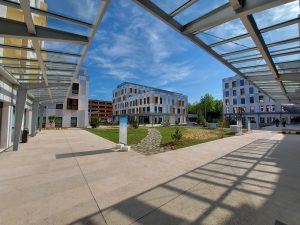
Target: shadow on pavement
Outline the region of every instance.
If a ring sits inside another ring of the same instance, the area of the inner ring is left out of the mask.
[[[163,225],[199,224],[204,225],[269,225],[280,224],[297,225],[300,220],[300,193],[299,189],[300,173],[300,150],[296,147],[299,142],[297,136],[287,136],[282,140],[257,140],[218,159],[178,177],[157,186],[105,209],[100,213],[96,213],[73,222],[69,225],[80,225],[87,224],[94,225],[103,224],[116,225],[137,224],[152,225],[156,224]],[[102,213],[106,221],[103,221]]]
[[[76,152],[61,154],[56,154],[56,159],[60,159],[74,157],[84,156],[95,155],[109,153],[115,152],[111,149],[102,149],[100,150],[85,151],[81,152]]]

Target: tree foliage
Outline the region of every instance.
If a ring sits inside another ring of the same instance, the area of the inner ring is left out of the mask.
[[[90,126],[93,128],[97,128],[100,124],[101,123],[99,119],[94,117],[91,117],[90,122]]]
[[[198,115],[198,121],[199,123],[204,125],[205,121],[210,122],[214,122],[214,120],[218,120],[218,119],[222,118],[223,112],[223,101],[221,100],[215,100],[213,96],[212,95],[208,93],[201,97],[199,102],[196,102],[192,104],[189,104],[189,113]]]

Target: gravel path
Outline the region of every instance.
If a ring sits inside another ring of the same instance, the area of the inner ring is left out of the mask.
[[[140,143],[131,146],[132,150],[133,150],[142,154],[147,155],[155,154],[166,151],[164,148],[160,147],[160,145],[162,137],[160,133],[157,129],[152,128],[148,128],[148,134]]]

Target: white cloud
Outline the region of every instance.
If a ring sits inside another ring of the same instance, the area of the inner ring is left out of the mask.
[[[111,6],[113,10],[109,11],[107,18],[114,18],[113,22],[107,20],[109,30],[103,31],[98,31],[94,40],[99,41],[99,45],[95,48],[89,51],[88,58],[89,65],[95,65],[105,71],[104,76],[113,76],[120,80],[135,79],[143,79],[143,82],[151,82],[152,85],[158,86],[181,80],[191,75],[195,71],[189,62],[181,61],[180,58],[176,60],[176,56],[180,56],[180,54],[186,53],[191,45],[189,43],[178,45],[178,38],[182,38],[178,33],[178,35],[165,25],[151,15],[147,13],[131,2],[124,1],[120,0]],[[157,83],[153,84],[154,79]]]

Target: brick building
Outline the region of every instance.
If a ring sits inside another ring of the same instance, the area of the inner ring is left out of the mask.
[[[91,99],[93,100],[89,100],[89,116],[91,117],[95,117],[101,120],[104,120],[110,122],[112,121],[112,102],[110,101],[99,100],[95,100]]]

